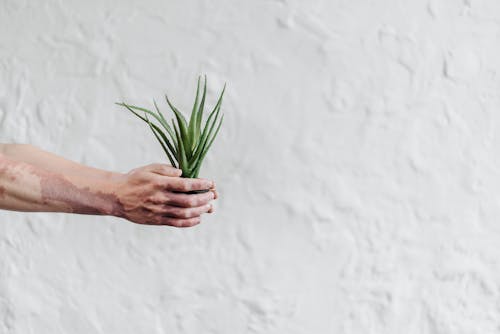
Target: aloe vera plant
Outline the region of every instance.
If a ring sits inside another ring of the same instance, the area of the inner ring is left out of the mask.
[[[155,111],[121,102],[116,104],[124,107],[147,124],[160,144],[172,166],[182,170],[182,177],[190,178],[194,178],[198,177],[202,163],[206,155],[217,135],[223,122],[224,115],[220,112],[222,101],[226,86],[224,86],[215,106],[202,126],[205,103],[207,83],[207,79],[205,75],[203,86],[203,90],[200,97],[200,85],[201,77],[198,78],[195,101],[188,122],[184,116],[172,103],[166,94],[165,97],[166,101],[176,119],[171,118],[171,125],[157,106],[156,101],[153,101]]]

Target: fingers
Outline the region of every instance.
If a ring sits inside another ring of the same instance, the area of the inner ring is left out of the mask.
[[[181,176],[182,172],[182,170],[173,167],[169,165],[165,164],[154,163],[147,166],[143,169],[146,171],[165,176],[177,177]]]
[[[165,185],[166,189],[169,190],[181,192],[187,192],[195,190],[206,190],[215,187],[214,182],[210,180],[204,179],[174,178],[176,179],[172,179],[166,180]]]
[[[156,204],[162,203],[185,208],[197,207],[208,204],[211,200],[215,199],[215,195],[212,191],[204,193],[198,194],[188,194],[168,192],[163,194],[162,196],[158,196],[158,200]]]
[[[142,224],[153,225],[167,225],[177,227],[191,227],[197,225],[201,222],[201,215],[205,213],[209,213],[213,211],[213,207],[210,203],[202,206],[191,208],[185,208],[168,206],[164,207],[156,206],[155,208],[149,209],[157,218],[144,223]]]
[[[211,191],[214,195],[214,199],[216,199],[220,196],[218,196],[218,193],[215,189],[211,189]]]
[[[172,206],[164,206],[161,210],[162,216],[167,217],[186,219],[198,217],[205,213],[209,212],[212,208],[212,204],[206,204],[201,206],[189,208],[184,208]]]
[[[200,217],[191,218],[187,219],[183,219],[168,217],[163,217],[157,225],[166,225],[175,227],[182,228],[192,227],[198,225],[201,221]]]

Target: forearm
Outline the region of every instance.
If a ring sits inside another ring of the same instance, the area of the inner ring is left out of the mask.
[[[76,170],[69,165],[64,166],[63,170],[69,168],[70,172],[54,172],[25,162],[12,159],[0,153],[0,208],[9,210],[22,211],[55,212],[61,212],[85,214],[116,215],[120,212],[119,201],[113,193],[115,178],[106,179],[92,177],[84,173],[80,175],[72,173]]]
[[[117,173],[111,172],[83,165],[78,163],[61,157],[28,144],[0,144],[0,153],[3,153],[6,158],[17,161],[24,162],[33,166],[41,168],[51,172],[60,173],[67,175],[71,174],[83,177],[108,179]]]

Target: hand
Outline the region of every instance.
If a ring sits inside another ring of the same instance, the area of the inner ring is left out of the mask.
[[[126,174],[119,176],[117,180],[114,192],[118,202],[117,207],[112,214],[129,220],[135,223],[153,225],[168,225],[178,227],[191,227],[200,223],[200,216],[205,213],[213,212],[211,201],[217,197],[214,182],[206,179],[196,179],[180,178],[182,171],[165,164],[152,164],[147,166],[135,169]],[[177,193],[195,190],[208,190],[212,190],[205,193],[197,194],[189,194]]]

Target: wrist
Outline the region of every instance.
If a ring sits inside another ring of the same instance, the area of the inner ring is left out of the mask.
[[[109,171],[102,171],[101,176],[101,178],[108,181],[112,184],[117,184],[118,182],[122,182],[125,175],[124,173]]]
[[[103,215],[119,217],[123,217],[123,206],[120,200],[119,193],[120,186],[123,184],[125,174],[120,173],[116,172],[109,172],[105,171],[107,172],[103,172],[102,177],[103,182],[100,184],[98,192],[100,197],[103,199],[102,203],[102,207],[99,208]]]

